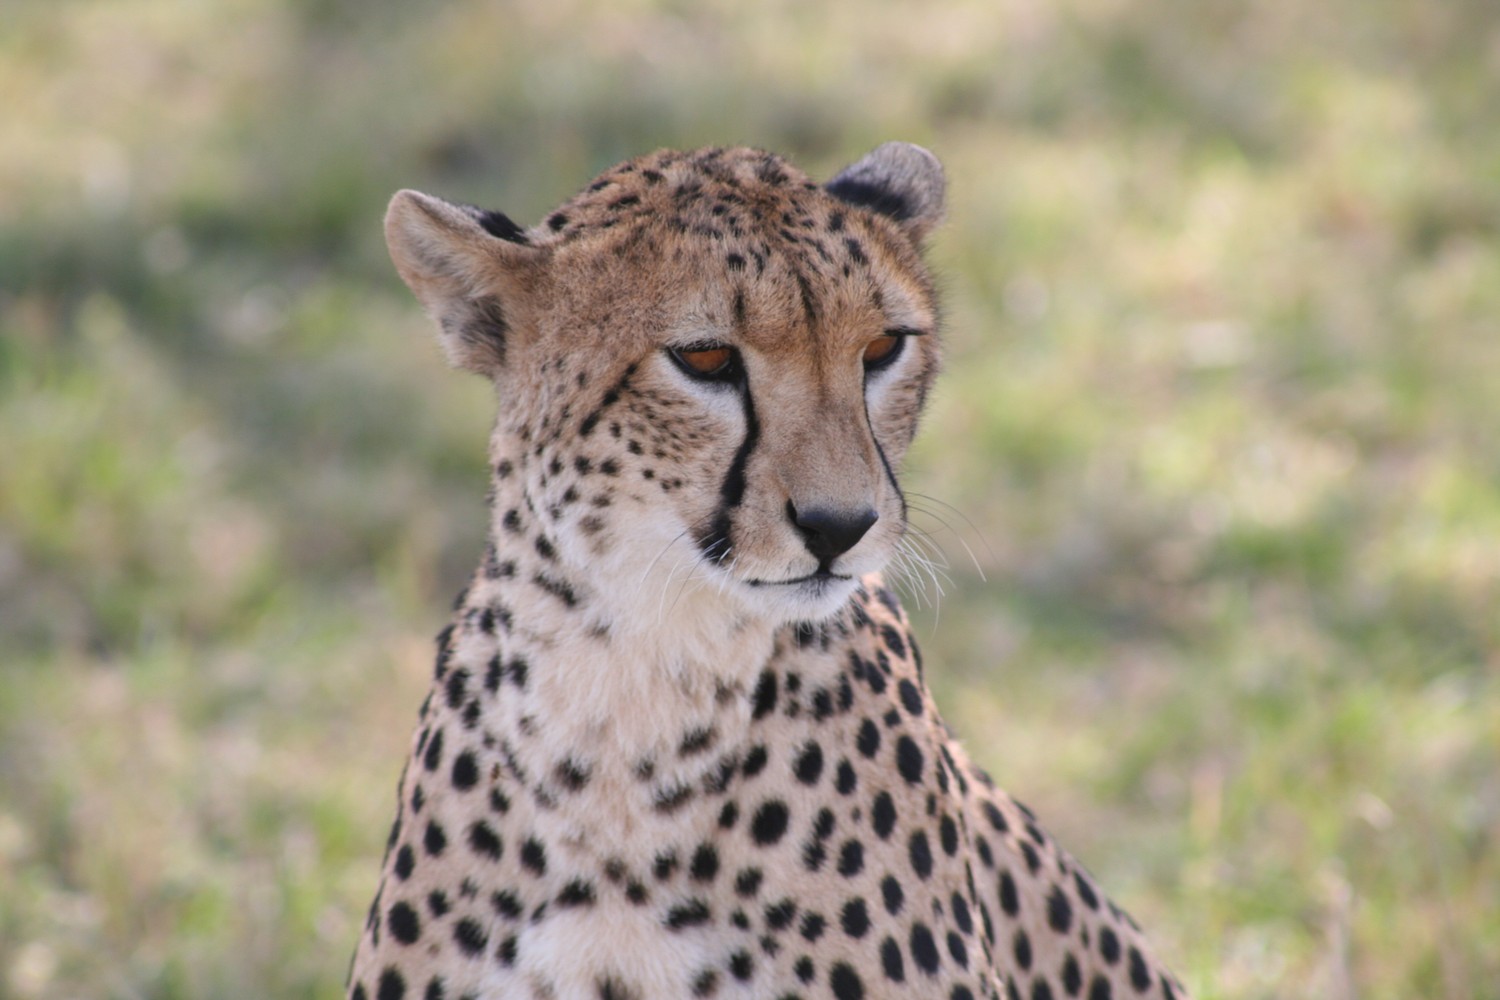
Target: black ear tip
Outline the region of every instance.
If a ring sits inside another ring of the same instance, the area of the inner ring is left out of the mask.
[[[490,210],[474,209],[475,217],[479,225],[490,235],[502,240],[523,245],[530,244],[524,228],[501,212]]]
[[[917,238],[924,235],[941,220],[944,211],[946,180],[940,161],[930,151],[910,143],[887,141],[838,174],[824,187],[832,196],[888,217],[901,224]]]

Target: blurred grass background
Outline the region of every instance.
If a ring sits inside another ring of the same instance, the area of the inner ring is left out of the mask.
[[[928,144],[950,169],[952,212],[931,253],[947,291],[950,365],[906,480],[939,516],[921,522],[951,556],[945,597],[913,593],[941,703],[976,755],[1099,873],[1203,998],[1500,998],[1500,100],[1500,13],[1491,0],[1328,0],[1319,4],[1106,0],[460,2],[316,0],[0,0],[0,883],[0,997],[293,997],[336,994],[370,894],[434,633],[479,551],[490,401],[482,383],[444,370],[425,321],[387,263],[378,224],[388,194],[411,185],[534,220],[610,162],[657,147],[743,142],[785,151],[822,177],[888,137]]]

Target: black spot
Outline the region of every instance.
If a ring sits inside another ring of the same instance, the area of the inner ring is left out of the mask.
[[[731,974],[740,981],[747,981],[753,973],[753,961],[751,955],[743,949],[732,955],[728,964]]]
[[[1070,951],[1065,957],[1062,970],[1062,982],[1064,989],[1068,996],[1073,997],[1078,995],[1082,987],[1082,973],[1075,957]]]
[[[451,908],[447,895],[440,890],[433,890],[428,894],[427,901],[429,912],[435,917],[439,918],[447,914]]]
[[[961,968],[968,968],[967,949],[961,937],[955,932],[950,931],[946,937],[950,955]]]
[[[435,976],[429,979],[427,986],[424,992],[424,1000],[446,1000],[446,991],[444,981],[439,977]]]
[[[878,728],[872,720],[866,719],[861,723],[856,740],[856,745],[860,753],[867,758],[872,758],[878,751],[880,744],[880,734]]]
[[[416,912],[405,900],[392,905],[387,914],[386,925],[396,939],[403,944],[411,945],[420,937],[420,921]]]
[[[693,985],[693,996],[700,998],[705,998],[710,996],[716,991],[718,983],[718,974],[712,970],[705,970],[695,978]]]
[[[782,930],[789,926],[795,917],[796,911],[796,906],[791,899],[784,899],[774,905],[768,905],[765,909],[764,914],[767,926],[773,930]]]
[[[762,718],[775,709],[778,696],[778,677],[774,671],[766,670],[760,676],[753,694],[753,711],[752,718],[757,720]]]
[[[1112,928],[1105,926],[1100,929],[1099,936],[1099,950],[1101,955],[1110,966],[1118,962],[1121,952],[1119,940]]]
[[[660,881],[665,881],[671,878],[675,873],[679,864],[676,853],[672,851],[666,851],[656,855],[653,864],[653,875]]]
[[[1080,871],[1074,871],[1074,882],[1079,897],[1090,910],[1095,911],[1099,910],[1099,900],[1092,884]]]
[[[751,897],[757,893],[763,878],[763,872],[758,868],[747,868],[738,873],[735,882],[736,893],[744,897]]]
[[[576,879],[566,884],[557,897],[558,905],[564,907],[575,907],[592,906],[595,901],[595,891],[592,883],[582,879]]]
[[[443,729],[438,729],[430,738],[426,745],[423,760],[424,767],[429,771],[435,771],[441,762],[443,743]]]
[[[888,624],[881,627],[882,640],[891,653],[898,658],[904,658],[906,650],[905,643],[899,631],[894,627]]]
[[[555,232],[563,228],[568,223],[568,217],[563,212],[554,212],[547,220],[547,225],[550,230]]]
[[[694,881],[703,882],[711,882],[717,874],[719,869],[719,858],[716,849],[710,844],[705,843],[699,846],[694,853],[689,870],[689,875]]]
[[[857,840],[852,839],[845,842],[841,849],[838,866],[838,874],[848,877],[852,877],[860,873],[864,866],[863,845]]]
[[[794,772],[798,780],[805,785],[814,785],[821,775],[823,764],[823,755],[820,745],[814,741],[809,741],[803,748],[794,762]]]
[[[589,769],[569,757],[558,764],[556,768],[556,774],[560,782],[568,789],[574,791],[580,790],[588,784],[591,776]]]
[[[848,795],[853,793],[857,785],[857,778],[853,768],[847,759],[843,759],[838,766],[836,780],[836,789],[840,794]]]
[[[895,915],[901,910],[904,900],[904,893],[898,880],[893,876],[888,875],[883,880],[881,886],[884,906],[889,914]]]
[[[710,918],[711,914],[707,903],[701,899],[694,899],[669,909],[664,924],[671,930],[680,930],[687,927],[697,926],[706,923]]]
[[[963,933],[968,934],[972,933],[973,923],[968,903],[958,892],[953,892],[950,898],[950,907],[956,924]],[[972,891],[972,880],[970,887]]]
[[[539,573],[533,575],[532,582],[540,588],[558,599],[565,605],[570,608],[576,607],[579,602],[578,596],[571,586],[564,582]]]
[[[1112,989],[1110,984],[1102,975],[1096,974],[1089,983],[1088,1000],[1111,1000],[1112,994]]]
[[[950,857],[956,854],[958,846],[958,831],[956,823],[951,816],[944,814],[940,820],[940,839],[943,850]]]
[[[474,752],[466,750],[457,756],[454,760],[451,773],[451,780],[454,788],[460,791],[467,791],[475,785],[478,779],[478,768]]]
[[[904,981],[904,960],[899,946],[893,938],[888,936],[882,943],[880,951],[883,970],[888,980],[899,983]]]
[[[509,919],[515,919],[521,915],[523,908],[519,899],[514,893],[507,890],[501,890],[492,894],[491,903],[498,914]]]
[[[1003,870],[1000,875],[999,884],[999,899],[1003,911],[1007,916],[1014,917],[1019,913],[1019,900],[1017,888],[1014,880],[1008,870]]]
[[[387,967],[382,971],[379,981],[377,992],[377,1000],[402,1000],[405,994],[406,984],[404,979],[400,972],[393,967]]]
[[[454,937],[455,941],[466,954],[472,956],[482,952],[489,941],[483,927],[475,919],[466,917],[460,920],[455,926]]]
[[[446,833],[440,825],[430,821],[427,825],[423,840],[425,850],[429,855],[436,856],[440,855],[446,847],[447,841]]]
[[[1047,900],[1048,923],[1051,928],[1060,934],[1065,934],[1070,930],[1072,922],[1072,908],[1060,887],[1054,884]]]
[[[826,920],[818,913],[808,913],[804,915],[799,928],[799,932],[803,938],[810,942],[815,941],[821,936],[826,926]]]
[[[910,679],[902,678],[899,683],[898,687],[901,700],[908,713],[914,716],[919,716],[923,709],[922,695],[916,685]]]
[[[521,847],[520,860],[523,867],[531,871],[538,876],[544,875],[547,869],[545,848],[536,838],[528,838]]]
[[[861,938],[868,931],[870,923],[865,903],[861,898],[855,898],[847,901],[841,912],[840,921],[845,933],[854,938]]]
[[[883,840],[888,839],[893,831],[897,816],[892,796],[888,792],[882,791],[875,798],[872,808],[872,821],[874,832]]]
[[[711,727],[699,727],[689,731],[683,736],[678,749],[679,755],[683,757],[688,757],[708,749],[713,743],[716,737],[716,731]]]
[[[410,877],[415,865],[415,856],[410,845],[403,844],[397,853],[393,871],[403,882]]]
[[[732,271],[742,271],[745,266],[745,259],[741,254],[735,253],[728,253],[725,259],[727,266]]]
[[[677,810],[693,797],[693,787],[686,783],[656,790],[653,799],[653,806],[658,813],[669,814]]]
[[[924,880],[931,876],[933,866],[933,859],[929,843],[925,834],[922,830],[917,830],[911,835],[908,846],[910,863],[915,873]]]
[[[754,777],[764,769],[768,759],[768,753],[765,745],[755,745],[747,754],[744,761],[742,770],[746,777]]]
[[[775,843],[781,839],[786,830],[789,818],[787,807],[783,802],[774,799],[766,802],[758,809],[752,821],[751,832],[756,843],[762,846],[767,846]]]
[[[502,844],[500,838],[488,824],[481,820],[473,823],[469,831],[469,843],[472,850],[476,853],[493,860],[499,860],[502,854]]]
[[[1054,1000],[1054,995],[1050,986],[1045,979],[1035,979],[1032,985],[1030,1000]]]
[[[638,1000],[638,994],[623,983],[612,977],[605,977],[597,982],[598,1000]]]
[[[920,782],[922,769],[924,761],[922,753],[915,741],[908,736],[903,735],[898,739],[896,751],[896,758],[898,770],[906,781],[911,784],[916,784]]]
[[[1142,954],[1136,947],[1132,946],[1128,950],[1130,982],[1133,988],[1138,992],[1144,992],[1151,985],[1151,978],[1149,970]]]
[[[830,971],[829,983],[836,1000],[861,1000],[864,996],[864,988],[862,982],[852,966],[844,962],[835,962]]]
[[[467,669],[460,668],[449,673],[445,683],[445,695],[449,709],[457,709],[463,701],[466,693],[466,687],[469,677],[469,673]],[[494,632],[492,624],[483,631]],[[493,613],[487,610],[486,614],[492,619]]]
[[[922,922],[914,922],[910,935],[910,950],[914,962],[921,970],[930,975],[935,975],[939,967],[940,957],[933,935],[929,928]]]

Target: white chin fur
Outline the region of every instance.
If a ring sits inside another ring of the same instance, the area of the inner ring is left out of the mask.
[[[795,622],[816,622],[834,615],[849,601],[860,583],[854,578],[830,578],[821,581],[813,580],[794,584],[752,585],[740,583],[735,588],[743,603],[766,620],[780,624]]]

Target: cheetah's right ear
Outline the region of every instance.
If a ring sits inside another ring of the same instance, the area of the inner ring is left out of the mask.
[[[541,264],[542,251],[528,245],[524,231],[504,215],[454,203],[411,190],[402,190],[392,198],[384,221],[388,249],[399,274],[440,327],[439,339],[451,364],[492,377],[501,371],[517,313],[521,312]]]
[[[835,197],[892,219],[904,229],[913,241],[918,243],[941,222],[944,215],[946,180],[941,163],[934,154],[922,147],[903,142],[888,142],[881,145],[842,171],[825,185],[825,190]]]

